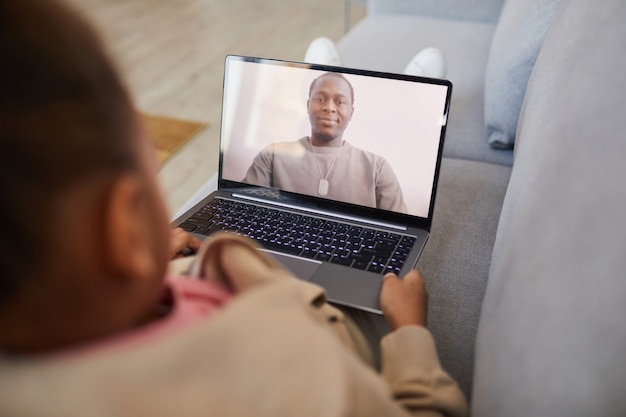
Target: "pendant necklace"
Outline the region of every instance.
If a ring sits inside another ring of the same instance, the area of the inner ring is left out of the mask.
[[[310,138],[308,138],[308,142],[310,143],[312,152],[313,152],[318,168],[320,176],[320,179],[318,185],[318,194],[322,196],[327,196],[329,189],[329,183],[328,178],[341,151],[343,146],[343,141],[333,159],[326,175],[323,174],[318,158],[313,146]]]

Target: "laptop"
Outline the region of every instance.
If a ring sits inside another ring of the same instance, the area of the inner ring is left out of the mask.
[[[219,188],[172,222],[202,239],[221,229],[251,237],[297,277],[321,285],[333,303],[381,314],[379,295],[383,277],[388,271],[403,276],[415,266],[428,238],[431,227],[452,87],[450,81],[397,74],[252,57],[229,55],[225,61],[218,181]]]

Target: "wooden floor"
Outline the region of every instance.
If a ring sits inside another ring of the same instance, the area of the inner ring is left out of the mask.
[[[344,32],[344,17],[345,3],[341,0],[68,0],[87,15],[100,31],[126,79],[139,109],[146,112],[208,123],[210,127],[185,146],[161,169],[160,176],[171,212],[175,211],[217,171],[224,56],[228,54],[240,54],[301,61],[310,41],[319,36],[325,36],[337,41]],[[353,3],[350,7],[351,25],[365,15],[364,7]]]

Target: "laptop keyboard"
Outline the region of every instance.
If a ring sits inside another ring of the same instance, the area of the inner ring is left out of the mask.
[[[384,274],[390,272],[399,273],[415,241],[415,237],[320,218],[262,206],[218,198],[211,201],[180,225],[186,231],[208,236],[217,231],[229,231],[252,238],[266,249],[311,259],[339,264],[376,273]]]

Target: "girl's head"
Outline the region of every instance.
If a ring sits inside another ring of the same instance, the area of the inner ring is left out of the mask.
[[[76,308],[98,308],[98,297],[91,298],[91,292],[99,291],[104,299],[119,291],[121,297],[128,296],[134,307],[120,305],[108,320],[121,322],[147,308],[157,295],[165,269],[170,232],[165,207],[156,183],[156,170],[148,143],[134,111],[130,97],[95,33],[78,14],[54,0],[0,0],[0,269],[0,327],[10,313],[17,320],[20,312],[36,299],[41,305],[44,289],[49,292],[50,302],[76,303]]]

